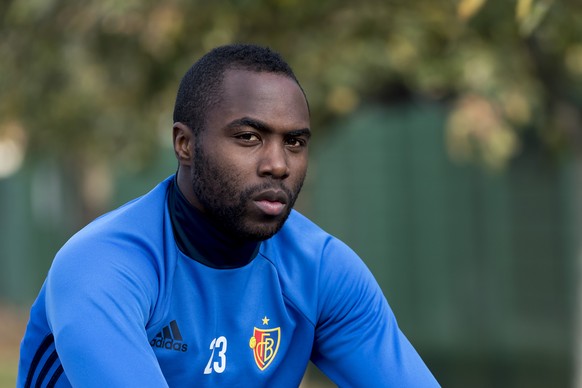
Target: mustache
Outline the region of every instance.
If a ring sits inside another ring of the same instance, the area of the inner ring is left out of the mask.
[[[295,191],[294,191],[283,184],[282,182],[273,180],[272,183],[268,181],[256,186],[250,187],[244,190],[241,196],[244,197],[251,197],[255,195],[268,190],[272,190],[276,191],[280,190],[283,191],[290,200],[296,197],[300,189],[300,187]]]

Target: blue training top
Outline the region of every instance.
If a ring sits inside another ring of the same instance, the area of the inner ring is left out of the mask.
[[[231,269],[210,268],[184,255],[176,246],[167,205],[167,192],[171,176],[147,194],[97,219],[72,237],[57,254],[46,280],[34,305],[22,344],[17,387],[188,387],[298,387],[310,359],[340,387],[437,387],[438,383],[398,327],[393,314],[375,279],[358,256],[342,242],[326,233],[296,211],[292,212],[283,227],[276,235],[262,243],[256,256],[247,266]]]

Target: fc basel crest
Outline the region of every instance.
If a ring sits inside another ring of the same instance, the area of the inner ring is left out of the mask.
[[[272,362],[277,354],[279,348],[281,331],[280,327],[269,329],[260,329],[254,326],[254,335],[250,338],[249,345],[252,350],[253,350],[255,362],[260,370],[265,370]]]

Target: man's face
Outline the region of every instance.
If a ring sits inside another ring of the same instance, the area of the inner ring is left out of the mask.
[[[263,240],[272,236],[280,229],[287,218],[299,193],[305,177],[307,168],[310,119],[306,100],[300,88],[292,79],[278,74],[240,70],[228,70],[224,76],[221,102],[207,113],[206,125],[196,139],[192,164],[192,181],[195,205],[211,219],[220,230],[239,240]]]

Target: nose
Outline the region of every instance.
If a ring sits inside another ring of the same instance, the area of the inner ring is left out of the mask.
[[[270,144],[264,146],[258,168],[258,172],[259,176],[264,177],[269,176],[278,179],[284,179],[289,176],[290,171],[288,163],[288,157],[283,145]]]

